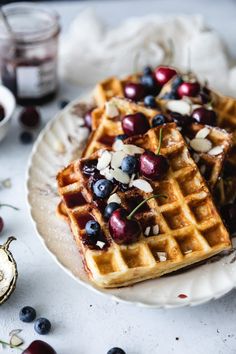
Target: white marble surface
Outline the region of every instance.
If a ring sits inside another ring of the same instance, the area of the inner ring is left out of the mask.
[[[53,327],[51,334],[42,338],[52,344],[59,354],[106,354],[107,350],[114,346],[120,346],[126,350],[127,354],[141,354],[156,353],[167,354],[171,353],[196,354],[232,354],[236,352],[236,333],[235,310],[236,304],[235,291],[221,299],[198,307],[172,310],[163,310],[143,309],[113,302],[96,294],[90,292],[71,279],[52,260],[39,241],[32,226],[26,203],[25,180],[25,173],[29,154],[32,147],[21,145],[18,140],[20,130],[16,114],[10,133],[6,139],[0,146],[0,179],[12,177],[12,189],[0,191],[0,202],[11,203],[21,208],[18,212],[5,208],[0,210],[6,225],[4,231],[0,236],[0,242],[4,241],[8,235],[15,235],[18,241],[11,245],[18,264],[19,274],[17,289],[8,302],[0,308],[0,339],[8,339],[8,334],[12,329],[23,328],[22,336],[25,340],[26,344],[39,337],[34,331],[32,324],[22,324],[18,319],[18,313],[20,308],[25,305],[32,305],[37,309],[38,315],[46,316],[51,320]],[[109,24],[116,23],[125,17],[135,14],[139,15],[150,12],[187,13],[201,12],[207,17],[209,24],[215,27],[227,41],[228,46],[232,50],[232,54],[236,54],[235,20],[236,2],[232,1],[178,1],[152,1],[96,2],[92,3],[100,15],[106,19]],[[57,9],[63,17],[62,21],[65,29],[69,22],[80,9],[88,6],[88,2],[83,3],[67,3],[49,4]],[[55,102],[41,108],[44,125],[58,110]],[[75,98],[83,89],[63,85],[61,89],[60,97]],[[15,352],[7,349],[2,353],[11,353]]]

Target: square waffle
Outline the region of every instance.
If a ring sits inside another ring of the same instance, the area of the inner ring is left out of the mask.
[[[73,174],[76,178],[69,179],[71,166],[58,174],[58,186],[60,195],[63,199],[73,234],[83,257],[86,269],[91,279],[99,287],[118,287],[136,283],[146,279],[155,278],[203,260],[231,247],[230,238],[215,207],[205,182],[189,153],[187,146],[181,134],[173,123],[163,126],[163,139],[160,153],[166,157],[169,163],[170,167],[165,177],[158,181],[149,181],[154,193],[166,194],[167,198],[150,199],[135,216],[142,226],[142,233],[138,241],[129,245],[119,245],[114,242],[109,232],[107,223],[103,217],[103,210],[106,200],[96,201],[90,187],[89,176],[84,173],[84,166],[96,166],[96,162],[101,152],[97,151],[92,156],[73,162]],[[129,138],[124,142],[155,152],[159,144],[159,127],[149,130],[145,135]],[[130,210],[142,200],[151,195],[135,187],[132,187],[125,191],[118,189],[116,192],[120,198],[122,207]],[[89,245],[85,242],[86,238],[85,225],[87,220],[95,219],[100,225],[102,230],[100,243],[104,245],[103,249],[98,245]],[[154,230],[158,224],[159,234]],[[148,227],[151,231],[146,233]]]

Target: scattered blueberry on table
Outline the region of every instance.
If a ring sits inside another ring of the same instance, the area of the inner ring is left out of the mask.
[[[33,140],[33,136],[31,132],[26,131],[22,131],[24,132],[21,132],[19,137],[21,142],[24,144],[31,144]]]
[[[19,316],[20,320],[24,322],[29,323],[35,320],[36,316],[36,313],[35,309],[29,306],[27,306],[23,307],[20,311]]]
[[[45,335],[49,333],[51,329],[51,324],[49,320],[45,318],[38,318],[35,322],[34,327],[35,331],[39,334],[41,335]]]

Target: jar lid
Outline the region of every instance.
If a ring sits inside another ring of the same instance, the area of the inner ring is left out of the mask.
[[[18,44],[22,43],[23,44],[38,42],[46,40],[58,34],[60,30],[59,21],[59,17],[57,13],[51,10],[46,9],[32,3],[13,3],[2,7],[2,10],[7,18],[9,24],[12,30],[14,37]],[[4,38],[9,37],[9,32],[3,22],[0,25],[0,38]]]

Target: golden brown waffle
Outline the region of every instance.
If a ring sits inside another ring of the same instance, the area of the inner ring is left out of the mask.
[[[200,261],[231,247],[230,238],[214,205],[209,191],[195,163],[190,156],[188,149],[182,136],[176,128],[175,124],[169,124],[163,127],[163,136],[161,152],[168,160],[170,168],[165,178],[159,181],[150,181],[154,193],[166,194],[167,198],[152,199],[134,216],[140,221],[143,231],[139,241],[129,245],[118,245],[112,239],[108,230],[108,223],[104,221],[102,212],[103,206],[95,201],[88,182],[88,176],[83,174],[83,166],[98,158],[101,152],[95,152],[91,157],[82,159],[73,164],[73,177],[75,172],[77,180],[67,178],[71,167],[59,173],[58,178],[59,192],[65,203],[73,234],[82,254],[86,268],[91,279],[100,287],[117,287],[129,285],[147,279],[155,278]],[[101,226],[105,248],[101,249],[87,246],[83,241],[87,237],[85,231],[85,224],[90,219],[96,219]],[[129,138],[125,143],[132,144],[155,152],[159,144],[159,127],[150,130],[143,136]],[[134,208],[140,201],[151,195],[133,187],[124,192],[118,189],[117,193],[121,200],[121,205],[129,210]],[[153,227],[158,225],[160,231],[158,235],[153,235]],[[152,229],[147,238],[144,234],[148,226]]]

